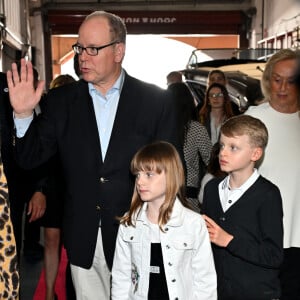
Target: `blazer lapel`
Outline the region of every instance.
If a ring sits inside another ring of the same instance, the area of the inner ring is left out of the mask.
[[[89,93],[87,84],[84,81],[80,82],[86,86],[82,87],[79,87],[77,102],[75,103],[79,121],[77,125],[79,126],[78,129],[80,132],[82,129],[82,139],[83,145],[86,140],[86,146],[90,145],[95,151],[96,154],[99,158],[99,162],[103,163],[101,148],[101,143],[98,130],[95,113],[92,98]]]
[[[119,151],[122,143],[121,141],[125,138],[124,133],[124,129],[128,128],[127,124],[130,117],[134,108],[132,104],[132,99],[134,99],[134,95],[132,95],[132,90],[130,87],[130,78],[125,72],[125,78],[122,90],[120,96],[118,105],[114,122],[109,143],[105,160],[105,163],[114,158],[115,154]]]

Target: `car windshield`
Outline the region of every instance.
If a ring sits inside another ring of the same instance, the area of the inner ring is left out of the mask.
[[[186,82],[199,105],[201,107],[203,103],[207,86],[207,81],[208,75],[211,70],[219,69],[224,72],[227,82],[226,87],[228,91],[231,101],[238,105],[241,112],[246,110],[249,105],[256,105],[263,97],[260,85],[261,76],[264,69],[267,58],[277,51],[274,49],[223,49],[197,49],[192,52],[185,70],[181,70]]]

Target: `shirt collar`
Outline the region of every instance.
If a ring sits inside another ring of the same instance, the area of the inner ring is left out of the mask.
[[[125,73],[124,69],[121,69],[121,71],[120,75],[116,81],[113,85],[108,91],[107,94],[115,90],[119,90],[119,94],[120,94],[123,86],[125,77]],[[99,94],[99,93],[96,89],[93,84],[89,82],[88,85],[90,95],[92,95],[94,93]]]
[[[175,227],[180,226],[182,225],[183,221],[183,215],[184,211],[183,210],[183,206],[178,198],[176,198],[174,204],[172,212],[169,220],[167,224],[166,225]],[[148,222],[146,212],[148,204],[149,203],[145,202],[142,207],[137,216],[137,221],[141,221],[147,224],[148,224]]]
[[[255,167],[254,170],[252,174],[239,188],[235,188],[234,190],[240,190],[241,192],[245,192],[257,179],[260,175],[257,169]],[[230,175],[223,180],[222,184],[222,188],[223,190],[225,189],[232,190],[230,187],[229,183]]]

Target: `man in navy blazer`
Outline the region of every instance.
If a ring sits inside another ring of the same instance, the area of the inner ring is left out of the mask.
[[[118,16],[102,11],[97,11],[88,16],[80,26],[77,43],[72,47],[78,56],[82,79],[77,82],[52,90],[48,93],[43,113],[36,119],[32,120],[32,109],[38,102],[43,91],[43,85],[41,81],[35,91],[32,84],[32,64],[23,60],[20,76],[14,63],[11,70],[7,72],[11,102],[14,109],[17,133],[16,144],[16,152],[22,167],[31,168],[41,164],[58,152],[63,168],[67,191],[64,214],[64,242],[71,265],[72,274],[77,300],[86,299],[110,299],[110,272],[112,264],[118,227],[117,216],[122,216],[129,208],[134,186],[134,179],[130,174],[130,161],[137,150],[142,146],[156,140],[163,140],[171,142],[180,150],[177,137],[176,112],[168,92],[129,76],[122,67],[122,62],[125,52],[126,30],[124,23]]]

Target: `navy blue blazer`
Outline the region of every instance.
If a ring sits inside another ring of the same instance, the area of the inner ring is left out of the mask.
[[[35,120],[31,124],[25,136],[20,139],[16,139],[16,152],[22,166],[29,168],[43,163],[57,152],[62,164],[67,193],[65,201],[64,218],[64,241],[69,260],[73,264],[87,269],[92,265],[95,249],[100,219],[104,251],[108,265],[111,269],[118,226],[117,216],[122,216],[129,208],[133,191],[134,181],[129,169],[132,157],[141,146],[156,140],[163,140],[168,141],[175,145],[179,150],[177,134],[176,113],[169,93],[155,86],[136,79],[126,74],[105,160],[101,157],[101,148],[92,99],[89,94],[87,82],[81,80],[72,84],[60,87],[49,91],[45,103],[44,112]]]

